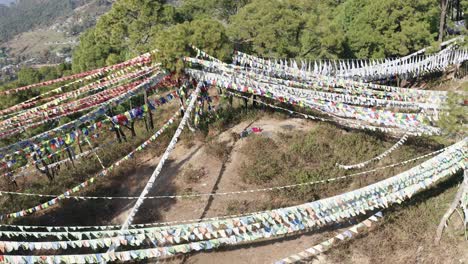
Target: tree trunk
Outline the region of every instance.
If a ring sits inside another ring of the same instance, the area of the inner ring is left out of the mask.
[[[119,130],[115,124],[113,127],[113,129],[116,134],[116,136],[120,144],[122,141],[122,140],[120,136]]]
[[[77,137],[77,143],[81,154],[82,152],[83,154],[82,145],[81,147],[80,137]]]
[[[35,162],[35,166],[37,170],[41,173],[46,175],[50,182],[51,181],[53,180],[53,176],[51,175],[49,170],[48,165],[43,158],[42,155],[33,155],[33,159]],[[39,165],[39,160],[42,165],[43,165],[44,169],[41,169]]]
[[[122,139],[126,142],[127,142],[127,138],[120,126],[118,128],[118,133],[120,133]]]
[[[441,42],[442,42],[444,34],[445,28],[446,16],[447,10],[448,0],[440,0],[441,13],[440,17],[439,28],[439,34],[438,41]]]
[[[152,131],[154,128],[153,118],[150,106],[148,99],[147,91],[145,90],[144,96],[144,100],[148,110],[148,112],[149,126],[149,127]]]
[[[147,122],[147,118],[144,114],[144,121],[145,127],[147,132],[149,132],[148,121]]]
[[[75,167],[74,160],[74,156],[70,148],[72,147],[66,143],[64,143],[65,148],[71,162],[73,167]]]
[[[131,131],[132,137],[135,137],[136,135],[135,129],[134,127],[134,123],[135,123],[133,119],[130,123],[130,125],[124,125],[124,127],[125,127]]]

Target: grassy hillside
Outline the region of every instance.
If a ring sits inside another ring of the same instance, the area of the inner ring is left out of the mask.
[[[34,59],[30,64],[57,63],[64,62],[66,57],[71,57],[71,51],[78,43],[78,38],[81,33],[87,29],[94,26],[97,19],[111,8],[113,0],[22,0],[15,4],[8,6],[0,5],[0,47],[6,51],[6,55],[11,59],[11,64],[19,63]]]
[[[8,7],[4,6],[0,7],[0,42],[4,42],[9,39],[18,34],[29,30],[32,28],[46,25],[52,22],[55,18],[69,14],[73,11],[74,5],[71,0],[51,0],[47,1],[41,0],[22,0]]]

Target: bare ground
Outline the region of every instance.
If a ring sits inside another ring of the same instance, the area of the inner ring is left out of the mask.
[[[219,144],[227,149],[227,155],[220,157],[202,140],[181,141],[171,155],[149,196],[192,193],[225,192],[257,188],[243,183],[239,176],[239,168],[245,158],[239,150],[246,143],[246,139],[235,139],[231,134],[238,133],[248,127],[262,127],[261,136],[276,138],[277,132],[300,131],[308,131],[315,127],[315,123],[298,118],[280,119],[265,116],[257,120],[242,122],[214,137],[215,144]],[[436,201],[429,203],[422,202],[411,205],[410,209],[399,207],[400,215],[382,223],[365,237],[353,240],[311,261],[315,263],[375,263],[376,261],[386,263],[466,263],[468,245],[464,242],[453,244],[454,239],[447,239],[439,248],[432,245],[429,237],[433,230],[418,230],[425,233],[422,240],[417,234],[415,243],[411,243],[411,236],[392,235],[403,222],[412,220],[397,217],[408,210],[407,217],[416,217],[435,203],[439,203],[441,216],[446,204],[450,203],[450,195],[455,189],[453,184],[448,187],[450,191],[438,196],[428,198]],[[239,196],[217,196],[212,198],[160,199],[147,199],[136,216],[134,223],[162,222],[194,219],[257,211],[290,204],[282,198],[275,199],[264,192]],[[222,248],[215,251],[183,256],[161,261],[165,263],[270,263],[303,250],[335,235],[339,230],[329,230],[258,242],[253,244]],[[45,216],[35,218],[34,224],[94,225],[98,223],[103,224],[121,224],[124,220],[135,201],[117,201],[85,202],[67,201],[60,207],[47,211]],[[134,168],[127,174],[112,178],[101,192],[109,193],[113,196],[138,196],[158,163],[160,151],[151,150],[136,159]],[[185,175],[194,171],[201,171],[199,178],[190,180]],[[380,242],[389,249],[371,250],[379,247]],[[396,256],[392,250],[399,250]],[[353,183],[349,188],[356,188]],[[310,200],[304,196],[304,201]],[[392,248],[393,243],[397,244]]]

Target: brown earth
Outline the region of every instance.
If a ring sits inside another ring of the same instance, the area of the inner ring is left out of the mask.
[[[283,119],[264,115],[255,120],[242,122],[213,137],[211,143],[186,133],[171,155],[149,196],[193,193],[226,192],[258,188],[249,185],[240,180],[239,169],[245,158],[240,149],[247,143],[246,139],[239,139],[233,136],[248,127],[261,127],[263,131],[260,136],[270,137],[276,140],[279,132],[302,131],[306,132],[314,128],[316,123],[296,118]],[[459,236],[443,241],[440,247],[433,246],[430,236],[435,232],[429,228],[438,225],[437,221],[417,223],[427,228],[423,230],[414,227],[405,229],[414,232],[423,232],[414,236],[416,241],[412,242],[411,235],[404,236],[392,233],[402,229],[400,225],[411,224],[412,220],[438,204],[437,213],[439,220],[457,187],[453,185],[441,187],[440,195],[424,197],[407,208],[401,207],[390,212],[391,218],[385,220],[363,237],[350,241],[311,261],[315,263],[373,263],[377,261],[385,263],[465,263],[468,256],[466,241],[453,245],[453,241],[460,241]],[[269,208],[295,204],[282,198],[272,198],[268,193],[257,193],[229,196],[217,196],[212,198],[160,199],[147,199],[136,216],[134,223],[162,222],[205,218],[264,210]],[[213,251],[178,257],[161,261],[167,263],[270,263],[301,251],[335,235],[340,230],[330,230],[292,236],[232,247],[227,247]],[[42,217],[35,218],[35,224],[93,225],[98,224],[122,224],[134,201],[115,201],[86,202],[66,201],[61,207],[46,211]],[[110,193],[114,196],[138,196],[158,163],[162,148],[149,150],[132,162],[133,167],[128,174],[112,178],[99,193]],[[358,187],[351,183],[343,192]],[[216,148],[224,149],[226,153],[220,155]],[[390,248],[372,250],[378,248],[380,244]],[[196,172],[197,178],[188,178]],[[310,200],[304,196],[304,201]]]

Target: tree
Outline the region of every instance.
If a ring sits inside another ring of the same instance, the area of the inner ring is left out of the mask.
[[[314,58],[334,58],[343,52],[344,33],[339,25],[334,19],[334,13],[337,3],[336,1],[308,1],[294,0],[278,1],[256,0],[242,8],[239,13],[231,17],[230,22],[230,35],[237,45],[238,49],[256,53],[262,56],[282,58],[287,57]]]
[[[468,25],[468,0],[461,0],[461,8],[463,12],[464,16],[465,24],[466,25]],[[466,27],[468,26],[464,26]]]
[[[438,122],[438,126],[442,128],[443,132],[453,138],[461,139],[465,137],[466,135],[467,114],[465,103],[468,99],[466,96],[455,93],[449,93],[447,103],[448,109],[440,114],[441,116]]]
[[[21,86],[22,85],[26,85],[36,83],[40,81],[41,80],[41,76],[39,72],[36,70],[32,68],[29,68],[25,67],[27,68],[22,68],[18,73],[18,80]]]
[[[204,50],[214,56],[220,59],[225,60],[229,58],[231,53],[232,47],[230,43],[224,25],[217,21],[212,19],[201,19],[189,23],[187,22],[173,26],[161,32],[155,39],[155,46],[159,51],[157,54],[157,60],[160,60],[166,68],[172,71],[181,71],[184,65],[183,61],[181,59],[185,56],[190,55],[190,45],[193,45]]]
[[[111,10],[100,18],[97,23],[95,28],[88,31],[80,37],[80,45],[76,48],[73,58],[73,71],[81,71],[101,66],[112,64],[118,61],[122,61],[153,49],[154,38],[157,33],[176,22],[176,14],[175,7],[169,5],[165,5],[163,0],[121,0],[115,2]]]
[[[402,56],[429,45],[433,42],[437,32],[438,9],[434,1],[426,0],[419,1],[391,0],[374,1],[370,0],[348,0],[338,7],[339,11],[336,19],[341,26],[345,33],[347,49],[346,52],[347,57],[355,57],[359,58],[374,57],[385,57]]]
[[[440,10],[441,8],[440,17],[439,28],[438,41],[441,42],[442,42],[444,34],[446,24],[447,8],[448,4],[448,0],[440,0]]]
[[[275,0],[271,1],[265,0],[257,0],[243,7],[238,14],[231,17],[230,22],[229,34],[238,46],[235,48],[247,51],[252,51],[261,56],[274,57],[280,58],[283,57],[295,57],[300,55],[301,49],[300,39],[302,30],[306,23],[304,16],[304,10],[293,1],[283,1]]]
[[[178,14],[186,21],[198,20],[205,18],[214,18],[220,20],[224,22],[228,22],[229,17],[238,13],[241,8],[250,2],[250,0],[184,0],[182,6],[178,10]]]
[[[334,6],[325,2],[321,2],[314,5],[309,13],[308,12],[306,23],[302,32],[300,41],[301,45],[301,51],[300,56],[306,58],[312,59],[323,58],[337,58],[342,56],[344,43],[345,42],[344,33],[342,29],[334,18]]]
[[[112,49],[110,45],[106,43],[97,43],[95,36],[95,29],[90,29],[83,34],[80,38],[80,45],[76,47],[74,51],[73,56],[72,68],[73,72],[80,72],[95,68],[101,67],[105,65],[107,57],[114,53],[120,58],[120,54],[117,49]]]

